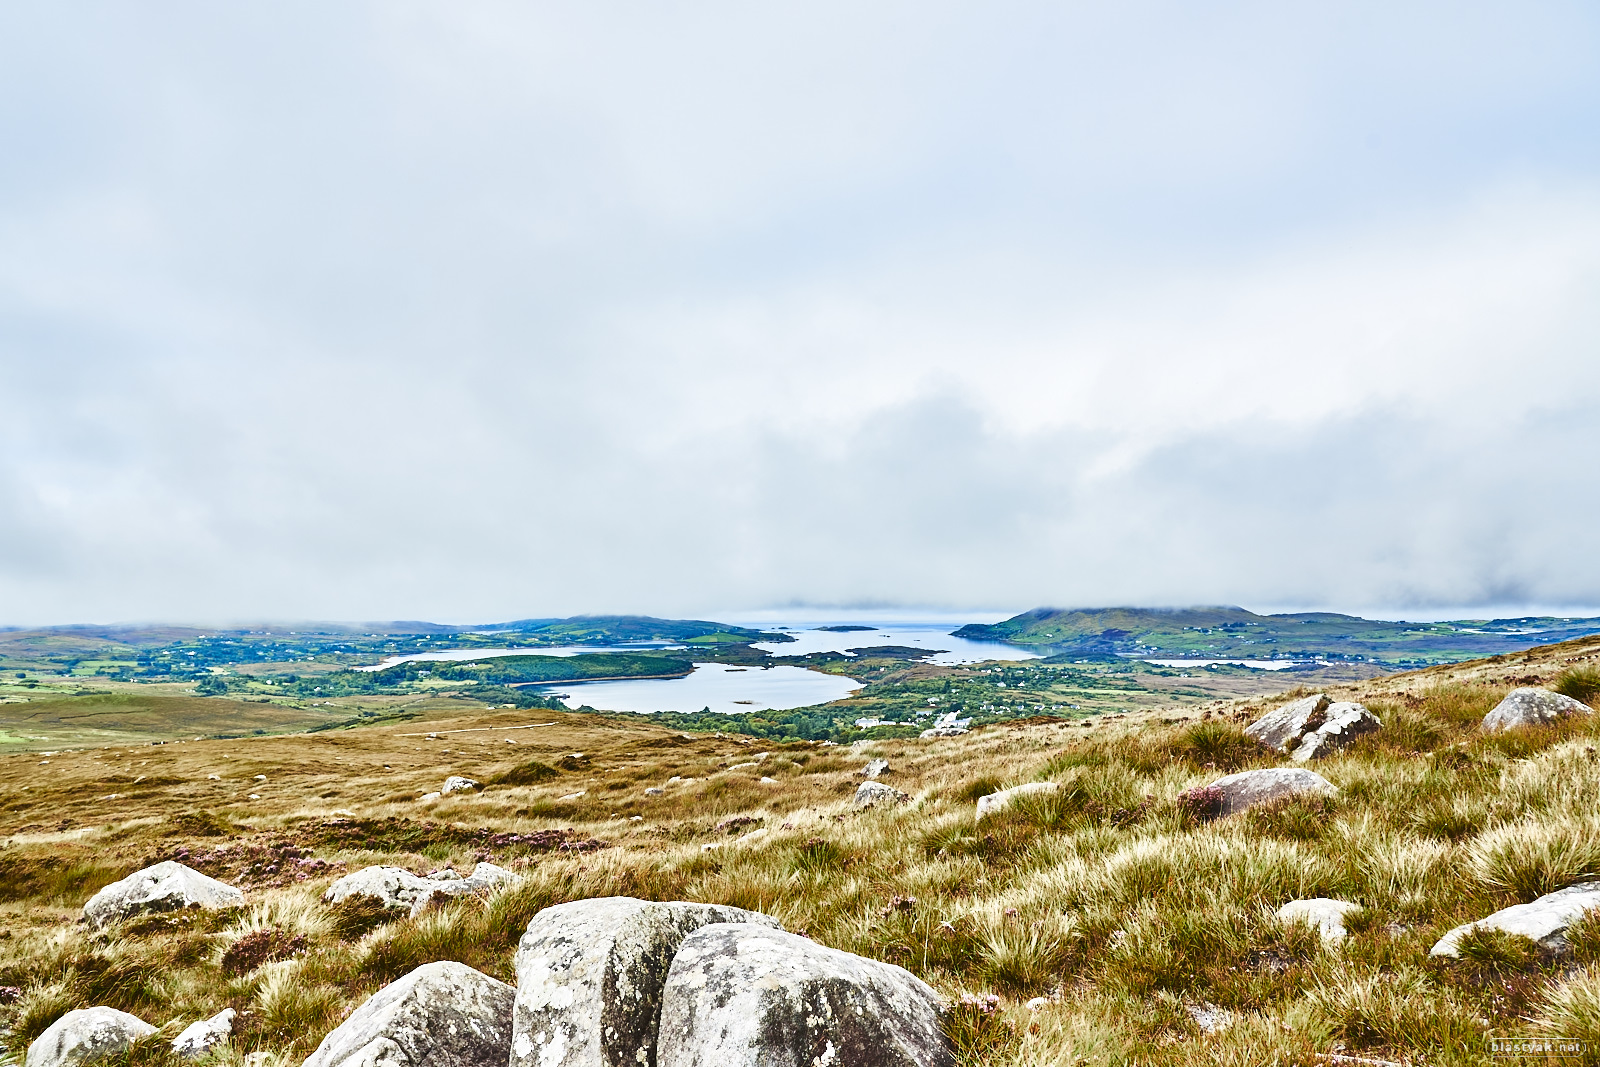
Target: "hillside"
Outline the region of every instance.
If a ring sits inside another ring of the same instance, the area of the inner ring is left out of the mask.
[[[1416,623],[1373,620],[1333,613],[1304,613],[1261,615],[1236,607],[1154,608],[1127,607],[1079,610],[1038,608],[993,625],[973,624],[956,631],[956,636],[1005,642],[1058,655],[1116,655],[1364,660],[1392,667],[1416,667],[1506,653],[1600,633],[1600,619],[1543,617]]]
[[[1365,702],[1385,725],[1317,767],[1341,792],[1209,822],[1184,796],[1229,771],[1282,762],[1241,735],[1240,726],[1294,693],[1069,720],[1021,718],[942,740],[891,739],[846,746],[679,733],[644,720],[516,710],[328,733],[129,746],[0,758],[0,985],[18,992],[0,1011],[14,1052],[65,1009],[106,1002],[174,1029],[231,1004],[245,1020],[219,1065],[262,1050],[267,1067],[294,1065],[351,1006],[415,965],[448,957],[508,978],[511,950],[531,914],[553,901],[612,894],[731,903],[765,911],[822,943],[902,964],[963,1003],[950,1020],[966,1064],[1323,1064],[1330,1053],[1418,1063],[1491,1064],[1490,1036],[1566,1034],[1600,1045],[1600,933],[1577,932],[1571,958],[1553,961],[1510,939],[1475,942],[1470,958],[1444,964],[1427,953],[1442,931],[1508,904],[1600,873],[1600,723],[1588,717],[1488,736],[1475,724],[1513,685],[1550,684],[1600,663],[1600,637],[1489,659],[1349,682],[1328,695]],[[318,892],[338,873],[381,862],[423,871],[482,859],[511,866],[522,880],[484,903],[468,897],[413,919],[364,919],[317,904]],[[160,858],[176,856],[248,891],[244,913],[149,920],[97,935],[74,923],[95,888]],[[1361,904],[1339,949],[1270,915],[1285,900],[1319,895]],[[1055,799],[1021,806],[974,828],[974,799],[1004,785],[1043,779],[1060,784]],[[901,807],[855,811],[849,801],[869,755],[890,762],[884,780],[913,798]],[[286,959],[225,975],[219,962],[247,933],[281,930]],[[419,801],[452,772],[489,782],[483,794]]]

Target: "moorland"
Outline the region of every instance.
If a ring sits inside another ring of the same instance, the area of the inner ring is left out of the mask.
[[[210,1062],[289,1067],[369,993],[425,961],[451,958],[508,979],[512,949],[531,915],[553,902],[612,894],[727,903],[767,912],[819,942],[908,967],[953,1000],[949,1026],[965,1065],[1491,1063],[1493,1037],[1558,1035],[1600,1044],[1600,929],[1580,924],[1559,960],[1512,936],[1479,938],[1455,961],[1428,955],[1443,930],[1574,882],[1600,877],[1600,715],[1488,734],[1477,724],[1513,686],[1552,686],[1593,702],[1600,691],[1600,638],[1592,637],[1475,660],[1321,685],[1331,698],[1362,701],[1384,724],[1317,766],[1338,795],[1292,798],[1222,820],[1185,799],[1223,773],[1285,763],[1242,733],[1245,723],[1306,691],[1295,677],[1272,676],[1284,691],[1087,715],[1026,712],[949,738],[870,736],[851,743],[686,730],[651,716],[614,717],[542,708],[436,707],[423,718],[312,732],[117,744],[0,756],[0,1021],[11,1056],[65,1010],[100,1002],[139,1014],[171,1033],[228,1005],[242,1013],[235,1037]],[[378,862],[424,871],[493,859],[520,877],[487,899],[456,898],[410,919],[323,905],[319,894],[336,875]],[[131,871],[173,857],[245,889],[243,909],[151,917],[93,931],[77,922],[88,894]],[[1273,917],[1284,901],[1321,895],[1358,903],[1342,946]],[[975,825],[974,800],[1004,786],[1042,779],[1059,788]],[[850,801],[869,757],[889,762],[882,778],[911,799],[859,810]],[[450,773],[482,780],[484,792],[424,799]],[[971,667],[980,674],[1052,669],[1035,662]],[[164,1062],[159,1041],[135,1049],[144,1064]],[[237,948],[249,936],[270,949],[244,960]]]

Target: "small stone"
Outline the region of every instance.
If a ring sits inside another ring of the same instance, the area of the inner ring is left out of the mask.
[[[372,996],[324,1038],[302,1067],[505,1067],[511,1043],[511,1015],[515,989],[456,961],[441,961],[420,966]]]
[[[456,793],[475,792],[481,791],[484,787],[481,783],[467,777],[456,775],[448,776],[438,793],[442,796],[449,795]]]
[[[580,791],[569,794],[557,798],[559,802],[566,802],[575,801],[586,795],[586,791]]]
[[[768,776],[764,776],[759,779],[759,784],[770,785],[775,785],[779,784],[777,779]]]
[[[1296,794],[1335,795],[1338,789],[1320,775],[1305,768],[1268,768],[1240,772],[1226,776],[1212,783],[1210,787],[1220,792],[1220,814],[1226,817],[1256,805]]]
[[[1344,918],[1347,913],[1361,910],[1360,904],[1329,898],[1311,898],[1290,901],[1277,910],[1276,916],[1279,921],[1285,923],[1303,923],[1317,928],[1325,945],[1334,945],[1348,938],[1348,932],[1344,925]]]
[[[858,809],[872,806],[882,801],[897,803],[903,803],[910,800],[909,795],[882,783],[867,781],[859,786],[854,797],[853,806]]]
[[[869,761],[861,770],[857,771],[856,775],[870,781],[875,780],[890,770],[890,765],[886,759],[877,758]]]
[[[1037,795],[1054,794],[1060,788],[1056,782],[1033,782],[1002,790],[979,798],[976,805],[975,822],[981,822],[987,817],[1009,808],[1018,798]]]
[[[1203,1002],[1197,1005],[1185,1004],[1185,1012],[1203,1033],[1214,1034],[1225,1030],[1234,1023],[1235,1017],[1233,1012],[1209,1002]]]
[[[649,787],[644,790],[645,796],[659,796],[664,795],[665,791],[662,787]]]
[[[208,909],[222,909],[244,905],[244,896],[241,891],[178,862],[169,860],[158,863],[102,888],[84,905],[84,914],[92,925],[98,927],[142,913],[176,910],[195,905]]]
[[[1456,927],[1445,934],[1429,951],[1432,956],[1457,956],[1459,941],[1473,929],[1493,929],[1530,938],[1546,951],[1556,955],[1565,954],[1568,949],[1566,934],[1570,927],[1592,909],[1600,908],[1600,882],[1585,882],[1540,897],[1529,903],[1514,905],[1495,912],[1483,919]]]
[[[427,803],[439,800],[441,797],[441,793],[437,791],[422,794],[419,798],[419,802]]]
[[[1049,1006],[1050,1002],[1048,998],[1043,996],[1039,996],[1031,999],[1026,1002],[1026,1007],[1031,1011],[1039,1011]]]
[[[29,1045],[25,1055],[24,1067],[77,1067],[121,1055],[137,1040],[156,1032],[157,1028],[130,1014],[105,1006],[68,1011],[53,1023]]]
[[[227,1008],[215,1016],[191,1024],[181,1032],[172,1044],[173,1052],[184,1058],[197,1058],[225,1040],[231,1035],[236,1014],[235,1009]]]
[[[1482,721],[1481,728],[1486,731],[1500,731],[1523,726],[1545,724],[1573,714],[1593,715],[1593,709],[1580,701],[1536,686],[1513,689]]]

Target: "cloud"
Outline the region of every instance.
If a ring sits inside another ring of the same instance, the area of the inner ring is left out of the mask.
[[[1374,606],[1600,603],[1600,579],[1582,532],[1596,520],[1594,407],[1600,396],[1600,174],[1592,137],[1594,13],[1566,5],[1298,11],[1242,3],[1197,16],[1183,5],[813,6],[783,13],[707,3],[618,12],[484,4],[236,12],[197,4],[143,16],[109,5],[88,21],[37,11],[0,15],[0,129],[17,149],[0,180],[0,602],[9,621],[282,617],[494,619],[593,610],[705,613],[796,601],[996,608],[1114,602]]]

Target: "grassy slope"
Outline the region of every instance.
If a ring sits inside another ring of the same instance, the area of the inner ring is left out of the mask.
[[[877,741],[859,750],[802,743],[778,746],[664,730],[650,723],[533,711],[431,722],[436,740],[411,723],[316,735],[98,749],[52,757],[0,756],[0,930],[0,983],[22,993],[5,1011],[14,1049],[71,1006],[110,1002],[169,1029],[230,1004],[249,1012],[227,1063],[258,1047],[290,1063],[377,986],[430,959],[455,958],[507,978],[515,941],[532,912],[553,901],[613,893],[726,902],[768,911],[821,942],[905,965],[950,995],[996,995],[995,1008],[959,1007],[951,1022],[968,1064],[1309,1063],[1340,1046],[1360,1055],[1436,1063],[1489,1063],[1488,1035],[1560,1031],[1599,1044],[1600,936],[1579,937],[1575,971],[1540,962],[1512,943],[1481,943],[1472,961],[1440,966],[1425,955],[1440,932],[1495,908],[1600,873],[1600,726],[1592,720],[1489,738],[1474,724],[1513,685],[1552,682],[1563,670],[1600,661],[1600,638],[1487,661],[1350,683],[1330,695],[1363,699],[1386,720],[1386,730],[1318,768],[1343,790],[1335,801],[1287,805],[1220,822],[1200,822],[1178,796],[1230,769],[1279,763],[1243,741],[1238,727],[1279,697],[1083,720],[1006,723],[943,741]],[[416,919],[378,925],[318,905],[317,893],[336,872],[382,861],[424,870],[483,857],[514,866],[525,878],[490,902],[460,901]],[[185,847],[192,863],[247,888],[251,904],[242,914],[154,919],[97,935],[74,923],[84,899],[102,884]],[[1270,911],[1291,898],[1325,894],[1364,904],[1345,950],[1328,952],[1306,930],[1279,926]],[[995,787],[1039,778],[1062,782],[1059,796],[973,828],[973,798]],[[852,812],[853,770],[880,753],[913,802],[897,810]],[[303,938],[294,957],[233,975],[220,968],[231,946],[264,928]],[[502,781],[480,795],[418,803],[449,772]],[[1205,1003],[1234,1011],[1237,1022],[1219,1035],[1202,1034],[1185,1010]],[[642,791],[675,775],[697,779],[654,799]],[[594,838],[610,845],[596,852],[549,849]],[[529,840],[489,834],[561,831]]]
[[[1416,623],[1369,620],[1333,613],[1302,613],[1263,616],[1237,607],[1198,607],[1178,609],[1114,608],[1085,610],[1035,609],[993,625],[968,625],[956,633],[976,640],[997,640],[1054,651],[1062,654],[1159,652],[1179,656],[1235,656],[1252,657],[1324,655],[1414,666],[1520,651],[1533,645],[1572,639],[1600,632],[1600,620],[1569,620],[1546,617],[1511,620]]]

